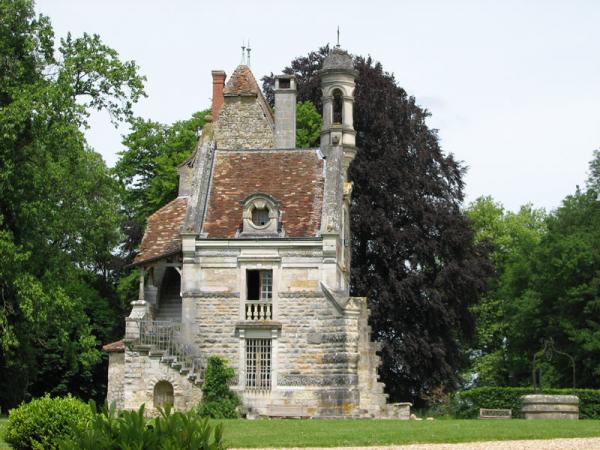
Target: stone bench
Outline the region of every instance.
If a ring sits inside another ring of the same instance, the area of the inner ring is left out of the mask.
[[[512,409],[500,409],[480,408],[479,413],[479,419],[512,419]]]

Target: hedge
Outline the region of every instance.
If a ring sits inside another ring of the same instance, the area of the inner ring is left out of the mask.
[[[522,407],[520,397],[529,394],[572,395],[577,395],[580,400],[580,419],[600,419],[600,390],[596,389],[543,389],[537,392],[533,388],[519,387],[484,387],[469,389],[457,392],[450,401],[450,414],[456,418],[478,418],[480,408],[505,409],[512,409],[512,418],[522,418]]]

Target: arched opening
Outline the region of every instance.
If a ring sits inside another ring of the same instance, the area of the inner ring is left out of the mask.
[[[342,124],[343,118],[343,97],[342,92],[338,89],[333,90],[333,124]]]
[[[173,406],[174,402],[174,392],[172,384],[167,381],[162,380],[164,381],[160,381],[155,385],[153,399],[154,407],[160,407],[164,408],[167,404]]]
[[[172,267],[168,267],[165,271],[160,289],[158,307],[158,311],[156,315],[156,320],[164,320],[181,321],[182,302],[180,293],[181,291],[181,280],[180,275],[176,269]]]

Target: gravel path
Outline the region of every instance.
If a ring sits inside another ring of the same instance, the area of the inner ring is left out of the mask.
[[[569,439],[531,440],[499,441],[451,444],[418,444],[395,446],[363,447],[364,449],[373,450],[600,450],[600,438],[571,438]],[[290,448],[285,450],[356,450],[360,447],[338,447],[336,448]],[[262,450],[276,450],[274,449],[259,449]],[[234,450],[242,450],[240,449],[231,449]]]

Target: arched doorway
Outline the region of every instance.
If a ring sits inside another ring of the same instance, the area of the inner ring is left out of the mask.
[[[174,402],[174,392],[172,384],[167,381],[162,380],[157,383],[154,388],[154,392],[153,399],[154,407],[160,407],[164,408],[167,404],[173,406]]]
[[[174,267],[168,267],[165,272],[161,285],[159,293],[158,310],[156,316],[156,320],[165,321],[181,321],[182,303],[180,292],[181,290],[181,280],[179,272]]]

